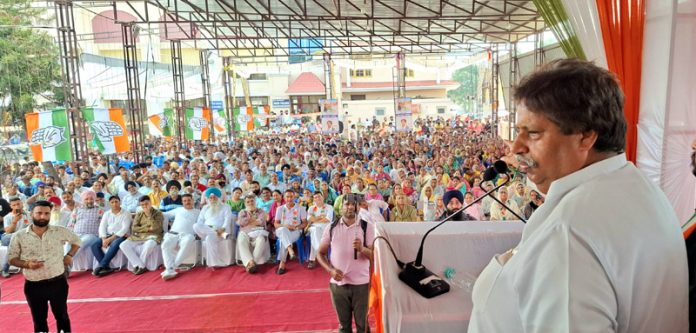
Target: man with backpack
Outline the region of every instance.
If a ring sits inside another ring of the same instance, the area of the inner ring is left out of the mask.
[[[369,332],[369,326],[367,320],[370,263],[372,259],[372,243],[375,237],[374,225],[358,218],[358,203],[363,200],[362,195],[351,193],[347,194],[342,208],[342,217],[332,223],[329,227],[324,229],[319,250],[318,260],[322,267],[331,274],[330,289],[333,304],[339,319],[339,333],[352,332],[352,318],[356,321],[357,333]],[[326,258],[331,250],[331,259]]]

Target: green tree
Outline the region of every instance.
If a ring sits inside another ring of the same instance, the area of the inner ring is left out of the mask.
[[[451,78],[460,83],[459,87],[447,92],[447,97],[455,103],[463,107],[468,112],[473,109],[473,104],[477,95],[477,88],[479,76],[479,71],[476,65],[469,65],[469,66],[456,70]]]
[[[49,101],[53,105],[61,103],[62,93],[55,93],[62,89],[60,84],[61,78],[59,59],[59,51],[52,37],[44,31],[31,27],[35,24],[47,24],[46,20],[42,19],[45,9],[32,7],[32,0],[0,0],[0,111],[4,115],[3,120],[11,119],[11,123],[17,125],[24,123],[24,113],[31,112],[38,106],[37,97],[41,96]]]

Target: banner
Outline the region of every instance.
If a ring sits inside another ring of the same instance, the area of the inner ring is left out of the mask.
[[[412,102],[411,98],[401,98],[397,100],[397,108],[395,120],[396,122],[396,132],[407,132],[413,130],[412,109]]]
[[[334,134],[339,132],[339,122],[338,115],[339,117],[338,102],[336,99],[321,99],[319,103],[321,110],[321,124],[322,134]]]
[[[266,105],[267,106],[238,107],[233,110],[234,124],[234,131],[236,132],[253,131],[257,127],[262,127],[267,125],[269,117],[270,119],[270,107]]]
[[[159,133],[151,133],[155,136],[172,137],[174,134],[174,124],[175,118],[173,109],[169,108],[165,108],[163,113],[153,115],[149,117],[150,123],[156,128]]]
[[[225,110],[223,109],[218,109],[213,111],[213,122],[216,136],[217,135],[222,135],[227,133],[227,123],[226,119]]]
[[[102,154],[110,154],[126,152],[130,150],[130,147],[122,109],[116,108],[107,109],[103,108],[82,108],[81,112],[91,131],[96,146]]]
[[[203,108],[198,107],[194,108],[187,108],[185,111],[185,124],[186,122],[185,137],[188,140],[202,140],[204,141],[209,139],[210,133],[211,112],[209,108]]]
[[[69,130],[67,113],[65,109],[55,109],[57,110],[35,113],[29,113],[25,115],[27,130],[27,138],[35,161],[45,162],[52,161],[68,161],[72,160],[72,152],[70,142],[70,130]]]

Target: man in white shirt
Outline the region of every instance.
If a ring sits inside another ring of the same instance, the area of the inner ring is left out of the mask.
[[[91,250],[99,265],[93,271],[93,275],[102,277],[113,272],[113,270],[110,266],[111,261],[116,255],[120,248],[120,244],[125,241],[130,230],[131,222],[132,222],[130,213],[121,208],[119,196],[112,196],[109,201],[110,210],[106,211],[103,216],[99,226],[99,240],[91,245]]]
[[[664,193],[626,160],[626,123],[623,111],[623,96],[615,77],[608,71],[583,60],[565,59],[552,62],[523,80],[516,89],[515,100],[518,104],[516,128],[518,134],[511,147],[519,163],[519,167],[547,198],[528,220],[518,247],[503,254],[495,256],[477,279],[472,296],[474,306],[468,328],[470,333],[523,332],[616,332],[625,333],[688,332],[688,276],[685,246],[678,219]]]
[[[229,266],[233,260],[231,248],[227,249],[229,245],[227,241],[233,233],[231,226],[232,214],[230,206],[223,204],[221,200],[222,194],[220,189],[213,187],[209,187],[204,193],[208,203],[203,207],[193,228],[195,232],[206,244],[206,262],[209,267],[220,267]]]
[[[162,245],[162,252],[165,269],[161,275],[163,280],[169,280],[175,278],[178,274],[175,269],[180,266],[190,253],[195,250],[195,233],[193,228],[194,224],[198,221],[200,210],[194,208],[194,200],[191,194],[183,194],[182,197],[183,206],[163,214],[168,217],[170,221],[173,219],[172,227],[165,233]]]
[[[10,213],[4,217],[4,234],[2,234],[1,243],[4,246],[9,246],[11,241],[12,237],[29,226],[32,222],[24,208],[23,203],[18,197],[12,197],[9,201],[11,209],[11,213]],[[6,261],[1,263],[2,265],[2,276],[6,278],[10,276],[10,272],[9,270],[10,266]]]
[[[324,228],[331,224],[334,218],[334,214],[333,207],[325,204],[323,195],[320,191],[316,191],[313,196],[314,205],[310,206],[307,215],[308,227],[307,229],[309,234],[311,246],[311,250],[309,258],[308,268],[312,269],[316,267],[316,257],[320,246],[321,238],[323,234]]]
[[[276,229],[275,233],[280,242],[280,246],[278,250],[278,254],[280,262],[277,274],[280,275],[284,274],[286,271],[285,265],[288,253],[290,254],[290,260],[294,260],[296,256],[292,246],[301,237],[301,231],[306,227],[306,211],[304,207],[295,204],[295,193],[291,190],[287,190],[284,194],[285,204],[277,208],[274,223]]]
[[[130,213],[135,213],[139,205],[139,200],[143,195],[138,192],[136,183],[133,181],[129,181],[125,183],[124,188],[128,191],[122,195],[122,199],[123,197],[122,205],[125,210]]]

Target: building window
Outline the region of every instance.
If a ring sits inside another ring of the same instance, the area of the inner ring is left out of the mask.
[[[437,113],[440,114],[444,114],[446,110],[446,108],[444,107],[437,107]]]
[[[364,95],[351,95],[351,101],[355,101],[366,100],[366,95],[362,94]]]
[[[358,78],[368,78],[372,77],[372,73],[371,69],[354,69],[356,70],[351,69],[350,72],[351,77]]]
[[[375,115],[378,116],[384,116],[385,114],[385,108],[381,107],[377,108],[375,108]]]
[[[267,75],[264,73],[251,73],[249,79],[247,80],[267,80]]]
[[[405,77],[408,78],[413,78],[414,76],[414,71],[415,70],[411,69],[406,68],[405,71]]]

